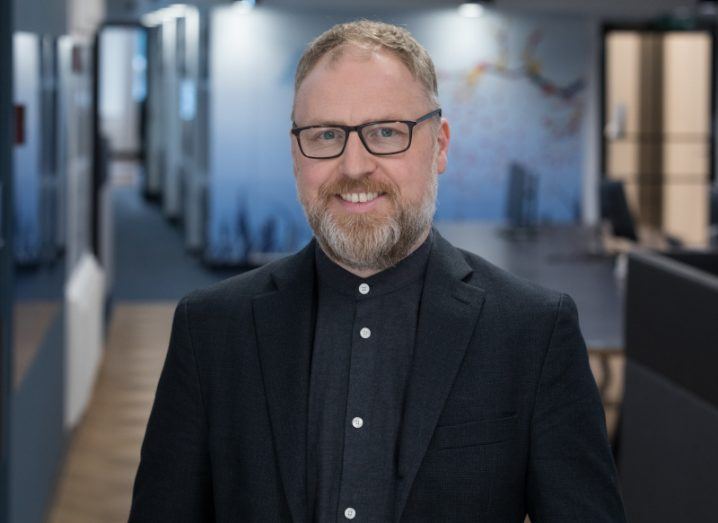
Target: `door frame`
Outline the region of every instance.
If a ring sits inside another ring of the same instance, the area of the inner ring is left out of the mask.
[[[15,128],[13,110],[13,32],[13,1],[0,2],[0,185],[2,189],[0,193],[0,522],[7,521],[8,512],[9,410],[9,389],[11,381],[12,355],[12,302],[14,293],[12,217],[13,165],[12,157],[15,138]]]
[[[662,34],[672,32],[704,32],[710,35],[711,41],[711,81],[710,90],[712,94],[710,102],[709,151],[709,183],[716,184],[716,112],[717,98],[716,87],[718,83],[718,27],[714,24],[696,20],[684,23],[672,23],[663,19],[644,23],[632,21],[623,22],[619,21],[606,22],[601,25],[600,36],[600,46],[599,110],[600,162],[599,168],[601,181],[607,178],[607,142],[605,137],[607,96],[605,84],[607,73],[606,46],[606,39],[609,33],[617,31],[632,31],[645,33]]]

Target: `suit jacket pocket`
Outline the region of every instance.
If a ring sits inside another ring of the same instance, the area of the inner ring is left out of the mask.
[[[514,434],[518,416],[516,414],[499,418],[475,420],[457,424],[437,426],[428,450],[459,448],[495,443],[509,439]]]

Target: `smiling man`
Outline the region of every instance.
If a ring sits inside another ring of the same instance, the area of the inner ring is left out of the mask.
[[[439,107],[435,69],[427,52],[401,27],[363,20],[334,27],[310,43],[297,68],[291,135],[295,185],[316,239],[297,254],[185,296],[176,309],[169,349],[147,430],[134,491],[130,521],[290,521],[523,522],[527,513],[533,522],[625,522],[601,406],[572,299],[511,276],[473,254],[454,248],[432,228],[439,176],[446,168],[450,131]]]
[[[427,56],[424,61],[412,65],[408,47],[406,61],[419,71],[411,71],[393,52],[355,44],[337,46],[321,55],[322,45],[304,56],[298,67],[292,132],[296,138],[292,152],[299,197],[322,250],[332,259],[359,276],[367,276],[395,265],[427,239],[435,209],[438,179],[436,174],[445,170],[449,140],[449,128],[446,120],[440,119],[433,66]],[[338,30],[325,36],[325,40],[338,44],[343,36]],[[297,127],[295,122],[310,122],[307,126]],[[407,45],[418,45],[411,41],[397,43]]]

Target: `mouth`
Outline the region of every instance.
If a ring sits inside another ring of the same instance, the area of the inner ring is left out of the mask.
[[[370,202],[381,196],[385,193],[373,192],[363,192],[359,193],[355,192],[353,193],[344,193],[337,195],[346,202],[355,203],[363,203]]]
[[[345,209],[356,211],[368,211],[386,196],[386,192],[350,192],[346,193],[340,193],[335,195]]]

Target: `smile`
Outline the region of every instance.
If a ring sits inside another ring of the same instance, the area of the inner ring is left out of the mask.
[[[340,198],[345,201],[355,203],[361,203],[373,201],[375,199],[381,194],[373,191],[369,193],[345,193],[339,194]]]

